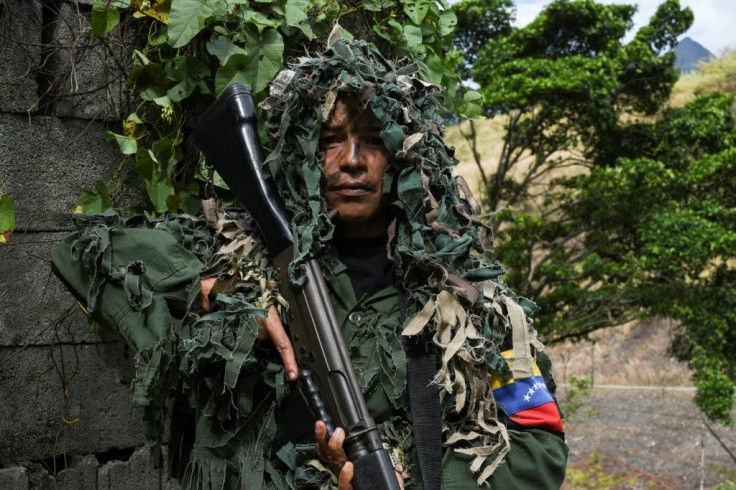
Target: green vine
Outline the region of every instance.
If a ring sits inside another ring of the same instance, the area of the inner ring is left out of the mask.
[[[197,213],[209,175],[199,154],[189,141],[188,134],[198,118],[224,88],[237,81],[250,86],[256,104],[264,99],[269,81],[294,57],[322,48],[335,22],[342,24],[344,37],[359,36],[381,47],[383,54],[395,60],[407,55],[417,59],[424,79],[447,86],[449,95],[455,96],[459,81],[446,54],[452,49],[451,35],[457,19],[445,0],[369,0],[356,6],[336,0],[261,0],[247,1],[215,0],[109,1],[95,0],[92,12],[92,35],[104,38],[123,22],[148,22],[148,37],[134,51],[132,67],[127,77],[127,87],[140,99],[136,109],[124,120],[120,133],[108,131],[108,138],[117,142],[125,161],[111,182],[95,182],[94,188],[82,191],[81,206],[84,213],[96,213],[113,206],[122,190],[140,189],[143,202],[130,210],[158,214],[165,211]],[[214,185],[223,194],[224,185],[215,175]]]
[[[15,227],[15,213],[13,200],[11,196],[4,193],[4,183],[0,180],[0,244],[7,243],[9,240]]]

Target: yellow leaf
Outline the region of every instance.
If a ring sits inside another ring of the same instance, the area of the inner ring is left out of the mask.
[[[165,24],[168,24],[168,19],[171,7],[171,0],[131,0],[131,6],[138,10],[134,15],[134,17],[140,17],[142,14],[153,18]]]
[[[131,138],[135,138],[136,136],[136,123],[133,121],[127,120],[122,123],[123,128],[123,132],[125,136]]]

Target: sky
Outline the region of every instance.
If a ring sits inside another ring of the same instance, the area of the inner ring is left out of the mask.
[[[722,55],[726,49],[736,49],[736,1],[732,0],[680,0],[680,6],[688,7],[694,12],[694,21],[692,26],[684,35],[701,44],[716,56]],[[647,24],[649,19],[655,12],[657,7],[664,0],[597,0],[600,4],[633,4],[638,5],[638,10],[634,18],[634,32],[641,26]],[[542,9],[551,0],[515,0],[517,11],[517,25],[523,26],[532,21]]]

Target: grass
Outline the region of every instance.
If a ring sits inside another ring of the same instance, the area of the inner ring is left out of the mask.
[[[454,173],[463,176],[476,197],[481,196],[482,186],[480,172],[474,159],[471,146],[463,135],[470,134],[470,123],[466,121],[448,127],[445,140],[449,146],[455,147],[456,151],[455,156],[460,162]],[[498,118],[474,121],[477,135],[477,149],[481,157],[481,162],[487,174],[495,168],[502,150],[504,133],[504,118]]]
[[[592,370],[594,384],[617,384],[663,386],[692,386],[691,376],[686,364],[675,360],[669,353],[668,349],[673,333],[674,323],[666,320],[656,320],[651,322],[635,322],[619,327],[602,329],[596,332],[595,351],[590,341],[568,341],[547,347],[547,351],[554,362],[554,371],[559,380],[569,380],[572,376],[590,378]],[[564,397],[565,388],[560,388]]]

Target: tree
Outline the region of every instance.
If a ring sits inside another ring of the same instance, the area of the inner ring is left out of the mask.
[[[478,52],[490,41],[500,36],[508,35],[511,31],[511,25],[515,12],[515,7],[512,0],[466,0],[454,5],[453,9],[457,17],[457,25],[453,38],[454,47],[461,53],[465,64],[459,72],[465,78],[471,77],[471,70],[477,59]]]
[[[542,308],[536,324],[548,340],[583,337],[596,329],[618,325],[637,318],[659,315],[680,320],[680,353],[689,359],[699,388],[697,400],[710,417],[729,422],[736,368],[728,350],[735,340],[736,318],[731,308],[736,293],[732,282],[736,273],[733,188],[725,179],[734,166],[734,116],[731,96],[714,95],[697,99],[683,109],[666,109],[667,100],[678,75],[673,66],[676,40],[692,23],[692,13],[676,0],[667,0],[629,42],[622,41],[631,27],[635,7],[628,5],[601,5],[589,0],[555,0],[531,24],[491,38],[478,53],[471,74],[481,86],[483,111],[506,121],[504,143],[498,163],[484,178],[484,203],[499,237],[498,257],[509,269],[507,279],[516,290],[536,299]],[[468,12],[463,2],[457,8]]]

